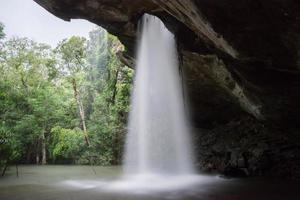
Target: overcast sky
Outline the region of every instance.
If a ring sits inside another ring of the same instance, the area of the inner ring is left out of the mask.
[[[5,26],[4,31],[7,37],[17,36],[22,37],[28,37],[38,42],[48,43],[54,47],[60,41],[65,38],[69,37],[73,35],[77,35],[87,37],[89,31],[93,30],[97,26],[85,20],[73,20],[69,22],[64,21],[56,17],[47,11],[37,4],[32,0],[0,0],[0,20]]]

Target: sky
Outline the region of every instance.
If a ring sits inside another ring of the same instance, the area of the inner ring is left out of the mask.
[[[38,42],[50,44],[51,46],[55,47],[59,41],[74,35],[79,36],[88,37],[88,33],[97,26],[85,20],[71,20],[71,22],[68,22],[56,17],[37,4],[32,0],[0,0],[0,22],[5,25],[4,31],[8,39],[14,36],[23,37],[27,37],[34,40]]]

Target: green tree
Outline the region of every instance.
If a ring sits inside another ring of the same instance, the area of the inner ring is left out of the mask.
[[[71,80],[74,92],[74,96],[77,104],[81,121],[81,125],[84,135],[85,140],[87,145],[90,146],[90,142],[87,130],[86,124],[85,111],[82,100],[80,88],[80,79],[82,79],[83,70],[87,68],[86,59],[86,39],[81,37],[77,37],[73,36],[67,40],[64,40],[58,45],[57,50],[61,57],[62,70],[64,71],[69,78]]]
[[[0,21],[0,39],[3,39],[5,37],[4,30],[4,26]]]
[[[93,110],[93,103],[95,99],[96,94],[102,91],[103,88],[106,83],[105,79],[107,72],[107,68],[109,56],[108,45],[108,35],[106,31],[101,27],[97,27],[97,28],[89,33],[89,39],[87,42],[87,69],[85,69],[86,75],[86,80],[83,87],[86,92],[85,99],[83,99],[84,103],[86,106],[86,119],[88,120]]]
[[[14,38],[5,42],[1,59],[3,62],[0,69],[1,76],[0,83],[2,94],[2,98],[0,102],[3,111],[0,115],[1,120],[16,134],[15,138],[21,143],[22,151],[27,153],[27,157],[30,161],[32,153],[36,155],[36,162],[39,163],[41,158],[41,163],[46,165],[46,142],[50,129],[53,118],[57,118],[58,109],[60,104],[55,93],[57,85],[55,85],[56,77],[58,72],[55,59],[51,48],[47,45],[35,43],[35,42],[26,38]]]
[[[59,162],[65,162],[74,163],[79,159],[83,149],[84,143],[82,142],[84,138],[83,137],[82,130],[78,128],[70,129],[66,129],[59,126],[57,126],[52,128],[51,132],[52,136],[51,138],[50,147],[54,161]]]
[[[127,115],[129,108],[129,100],[133,71],[118,60],[117,52],[125,50],[116,37],[109,35],[104,29],[98,28],[91,32],[89,40],[75,36],[64,40],[54,50],[48,45],[37,43],[27,38],[0,39],[0,148],[0,168],[11,163],[22,162],[42,164],[51,163],[66,163],[87,164],[91,163],[103,165],[119,164],[122,152]],[[0,34],[3,38],[3,28],[0,28]]]
[[[118,51],[122,51],[124,49],[122,45],[115,36],[108,35],[107,48],[108,46],[108,62],[106,68],[106,73],[102,80],[106,83],[96,95],[93,107],[93,112],[89,121],[89,127],[92,139],[94,142],[94,156],[98,155],[97,163],[106,165],[119,164],[121,160],[126,122],[127,114],[129,110],[129,99],[133,74],[133,70],[129,68],[120,62],[116,54]]]

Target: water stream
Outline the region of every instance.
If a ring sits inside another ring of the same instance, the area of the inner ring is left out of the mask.
[[[140,39],[140,43],[138,48],[136,74],[132,99],[132,109],[129,118],[129,126],[125,153],[124,170],[125,174],[167,174],[171,175],[188,174],[193,174],[192,155],[189,134],[184,106],[176,46],[175,40],[173,35],[157,17],[145,14],[142,20],[142,27]]]

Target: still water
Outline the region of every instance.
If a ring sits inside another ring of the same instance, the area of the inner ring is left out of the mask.
[[[0,200],[83,200],[170,200],[174,199],[179,200],[248,200],[252,199],[265,200],[298,200],[300,196],[300,183],[296,181],[292,181],[276,179],[248,178],[240,179],[228,179],[222,178],[216,175],[199,175],[193,184],[189,185],[175,187],[172,185],[170,190],[167,184],[164,185],[164,180],[158,181],[155,179],[152,183],[150,178],[148,182],[149,187],[144,187],[138,184],[134,185],[128,180],[122,182],[123,175],[121,167],[106,167],[74,166],[28,166],[19,166],[19,177],[16,176],[15,167],[11,167],[6,176],[0,178]]]

